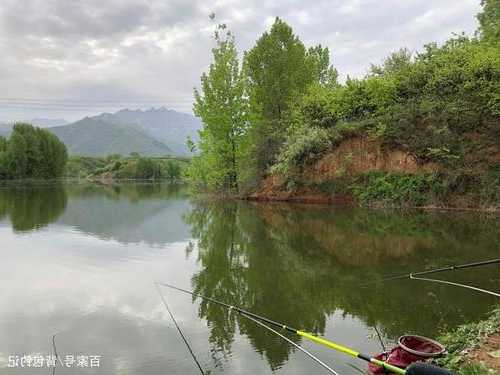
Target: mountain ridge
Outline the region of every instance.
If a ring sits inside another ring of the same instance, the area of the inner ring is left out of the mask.
[[[46,129],[56,135],[60,140],[66,144],[69,154],[91,156],[106,156],[112,154],[118,154],[127,155],[134,152],[147,156],[158,156],[171,155],[172,151],[168,146],[144,133],[132,127],[125,125],[117,125],[93,118],[87,117],[72,124],[61,126],[48,128]]]
[[[176,155],[188,155],[189,151],[186,145],[187,138],[189,137],[195,141],[198,139],[198,132],[201,128],[201,121],[192,115],[162,107],[145,110],[139,109],[135,110],[127,109],[123,109],[113,113],[102,113],[91,118],[93,118],[118,125],[128,125],[140,130],[171,148]]]

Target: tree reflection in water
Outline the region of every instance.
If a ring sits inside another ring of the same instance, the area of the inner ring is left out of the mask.
[[[28,185],[19,187],[0,187],[0,219],[9,218],[15,231],[22,232],[41,228],[55,221],[65,210],[67,203],[67,195],[63,186],[59,184],[47,186],[32,186]]]
[[[378,325],[386,336],[394,338],[404,333],[416,333],[434,337],[443,326],[454,326],[470,318],[477,318],[487,311],[495,301],[491,296],[474,294],[467,291],[405,280],[383,284],[379,279],[389,274],[467,262],[473,259],[487,259],[498,253],[496,246],[500,241],[495,218],[481,217],[475,215],[363,210],[335,210],[330,207],[277,204],[252,204],[244,202],[199,202],[184,216],[197,242],[188,247],[187,254],[197,254],[201,269],[192,279],[193,291],[317,334],[323,334],[328,319],[337,311],[357,317],[370,326]],[[252,322],[218,306],[200,300],[199,317],[207,320],[210,331],[210,342],[214,353],[230,354],[235,335],[240,333],[248,338],[254,348],[265,357],[273,370],[282,366],[287,360],[293,348]],[[495,267],[475,272],[465,271],[442,276],[495,290],[499,288]],[[349,336],[343,342],[349,345]]]

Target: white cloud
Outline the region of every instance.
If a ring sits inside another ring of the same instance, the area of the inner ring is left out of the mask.
[[[92,101],[98,100],[111,101],[123,100],[136,101],[165,99],[165,106],[190,112],[192,87],[199,84],[199,75],[210,64],[211,35],[216,22],[224,22],[232,29],[242,50],[250,48],[260,35],[278,16],[289,22],[304,42],[309,45],[320,43],[330,48],[332,59],[342,76],[363,76],[371,63],[378,63],[391,52],[401,47],[417,50],[430,41],[442,42],[454,32],[464,31],[471,35],[476,27],[475,15],[479,10],[479,0],[438,0],[431,2],[420,0],[401,1],[397,0],[320,0],[313,2],[298,0],[259,1],[255,0],[219,0],[211,4],[197,0],[84,0],[77,2],[58,0],[4,0],[0,5],[0,84],[3,92],[0,97],[45,99],[50,98],[76,98]],[[77,118],[84,113],[95,113],[96,109],[77,111],[60,108],[59,112],[40,109],[35,111],[22,104],[16,109],[0,104],[0,120],[14,117],[28,119],[32,116]],[[216,21],[212,23],[207,16],[212,12],[216,12]]]

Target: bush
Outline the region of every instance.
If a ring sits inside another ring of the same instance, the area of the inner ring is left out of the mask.
[[[369,172],[359,177],[353,186],[352,189],[362,205],[405,206],[421,206],[427,203],[433,194],[438,194],[442,192],[442,187],[434,174],[426,175],[394,174],[389,174],[382,172]]]
[[[331,145],[329,138],[329,134],[327,130],[319,128],[315,128],[301,127],[290,136],[289,136],[282,149],[279,155],[278,162],[273,166],[271,171],[275,173],[287,174],[296,168],[300,168],[323,154]]]

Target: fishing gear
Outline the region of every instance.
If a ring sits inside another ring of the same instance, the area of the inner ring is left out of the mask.
[[[277,335],[299,350],[301,351],[313,360],[330,372],[335,375],[339,375],[338,373],[326,364],[304,348],[299,345],[287,337],[270,327],[258,320],[250,316],[240,312],[237,312],[242,316],[243,316],[259,325],[264,328]]]
[[[243,316],[280,337],[299,350],[305,354],[324,368],[328,371],[335,375],[340,375],[325,363],[304,348],[299,345],[280,333],[250,315],[245,314],[237,309],[234,309],[242,316]],[[155,283],[157,288],[161,285],[169,287],[168,285],[159,283]]]
[[[202,375],[205,375],[205,373],[199,362],[192,349],[187,339],[180,328],[167,303],[163,296],[159,287],[157,283],[155,283],[156,288],[158,293],[172,320],[185,344],[189,351],[199,370]]]
[[[457,270],[476,267],[489,265],[494,264],[500,264],[500,258],[496,258],[498,259],[494,259],[476,262],[466,264],[456,265],[433,269],[429,270],[410,273],[400,274],[389,276],[382,279],[381,281],[386,281],[407,278],[411,276],[421,276],[434,273]]]
[[[494,259],[459,265],[455,265],[423,271],[416,272],[412,273],[400,274],[387,277],[381,279],[381,281],[387,281],[408,278],[413,280],[417,280],[430,282],[434,282],[460,287],[465,288],[487,294],[492,295],[496,297],[500,297],[500,293],[495,292],[464,284],[457,283],[443,280],[418,277],[420,276],[448,271],[458,270],[476,267],[483,266],[491,265],[500,263],[500,258],[496,258],[498,259]]]
[[[251,317],[259,321],[264,322],[287,331],[298,335],[307,339],[308,340],[332,349],[349,355],[379,366],[398,375],[412,375],[408,371],[413,365],[406,370],[397,367],[366,354],[361,353],[344,346],[306,332],[301,330],[296,329],[281,323],[245,310],[214,299],[210,297],[201,295],[197,293],[168,284],[162,283],[156,283],[158,284],[190,295],[194,297],[198,297],[202,299],[218,305],[238,312],[248,317]],[[446,370],[439,369],[440,373],[450,375],[451,373]],[[417,374],[414,371],[413,374]]]
[[[469,289],[488,294],[498,297],[500,297],[500,293],[498,293],[483,289],[468,285],[437,279],[423,278],[415,277],[414,275],[410,275],[409,278],[413,280],[418,280],[422,281],[435,282],[449,285],[461,287]]]

